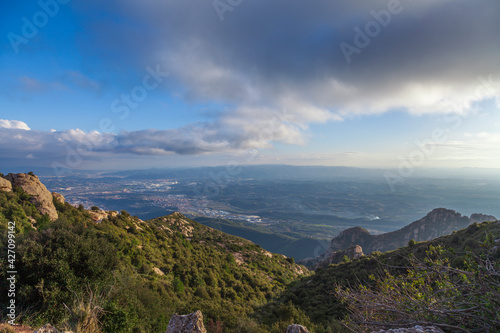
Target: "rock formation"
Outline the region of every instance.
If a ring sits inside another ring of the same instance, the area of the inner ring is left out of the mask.
[[[47,324],[42,327],[34,332],[35,333],[60,333],[57,329],[50,324]]]
[[[171,318],[168,325],[166,333],[199,333],[197,332],[203,333],[207,333],[203,323],[203,316],[200,310],[193,313],[186,315],[180,315],[174,314]]]
[[[480,214],[474,213],[476,214],[472,214],[469,220],[470,220],[469,222],[470,224],[478,222],[479,223],[487,221],[495,221],[497,220],[495,216],[490,215]]]
[[[11,182],[13,188],[19,187],[23,189],[23,191],[33,196],[29,199],[37,208],[41,214],[48,214],[51,221],[55,221],[58,217],[56,209],[53,203],[53,196],[47,189],[40,181],[36,175],[26,174],[22,173],[16,174],[9,173],[5,178],[7,180]]]
[[[314,258],[310,258],[299,261],[298,263],[306,266],[313,269],[316,269],[320,267],[325,267],[331,264],[338,264],[344,261],[345,256],[350,260],[358,259],[364,255],[363,250],[360,245],[354,245],[344,250],[332,252],[328,251],[321,256]]]
[[[301,325],[293,324],[288,326],[286,332],[284,333],[309,333],[308,329]]]
[[[65,202],[65,200],[64,196],[58,193],[54,192],[52,192],[52,195],[54,199],[55,200],[62,204],[66,203]]]
[[[455,211],[442,208],[438,208],[433,210],[423,218],[395,231],[378,235],[372,235],[365,229],[360,227],[356,227],[344,230],[337,236],[332,239],[326,252],[315,258],[307,258],[298,262],[311,269],[325,266],[335,261],[337,252],[345,250],[357,245],[361,246],[365,253],[370,253],[374,251],[380,251],[385,252],[406,246],[411,239],[418,241],[428,241],[444,235],[450,234],[454,231],[464,228],[475,222],[494,221],[498,220],[494,216],[481,214],[472,214],[470,218]]]
[[[12,186],[11,182],[6,179],[5,179],[2,177],[0,177],[0,191],[11,192],[12,190]]]

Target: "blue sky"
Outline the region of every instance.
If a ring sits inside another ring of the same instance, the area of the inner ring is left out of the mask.
[[[113,169],[181,166],[222,165],[231,161],[258,163],[341,165],[363,167],[396,168],[407,158],[417,167],[498,167],[500,163],[500,62],[500,4],[496,1],[402,1],[338,2],[285,0],[265,1],[181,1],[165,0],[90,1],[43,0],[0,4],[3,16],[0,27],[0,166],[4,171],[17,166],[67,167],[73,169]],[[250,151],[257,156],[250,161],[246,157]]]

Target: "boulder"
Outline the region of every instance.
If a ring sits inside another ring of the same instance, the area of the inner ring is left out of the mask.
[[[53,199],[57,201],[62,204],[65,204],[65,200],[64,196],[58,193],[54,192],[52,192]]]
[[[19,187],[23,189],[23,191],[31,195],[30,202],[32,202],[42,215],[47,213],[51,221],[55,221],[58,217],[56,209],[53,203],[53,198],[51,193],[47,189],[40,181],[36,175],[24,174],[25,173],[14,174],[10,173],[4,178],[11,182],[13,188]]]
[[[363,250],[360,245],[354,245],[344,250],[338,251],[331,251],[330,249],[325,253],[318,257],[314,258],[309,258],[301,260],[297,263],[307,266],[306,267],[314,269],[327,267],[330,264],[339,264],[343,262],[345,257],[346,257],[350,260],[358,259],[364,255]]]
[[[60,333],[57,329],[50,324],[47,324],[45,325],[39,329],[33,332],[36,333]]]
[[[287,327],[286,333],[309,333],[308,329],[302,325],[292,324]]]
[[[0,191],[11,192],[12,190],[12,186],[11,182],[6,179],[5,179],[2,177],[0,177]]]
[[[180,315],[174,314],[171,318],[168,325],[166,333],[207,333],[203,323],[203,316],[200,310],[193,313],[186,315]]]

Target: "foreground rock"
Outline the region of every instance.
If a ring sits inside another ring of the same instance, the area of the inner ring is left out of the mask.
[[[409,328],[399,328],[386,330],[374,331],[371,333],[444,333],[444,331],[439,328],[434,326],[430,326],[422,327],[423,326],[416,325],[415,327]]]
[[[166,333],[195,333],[193,332],[207,333],[203,323],[203,316],[200,310],[193,313],[186,315],[180,315],[174,314],[171,318],[168,325]]]
[[[284,333],[309,333],[308,329],[301,325],[293,324],[288,326],[286,332]]]
[[[6,179],[5,179],[2,177],[0,177],[0,191],[11,192],[12,190],[12,186],[11,182]]]
[[[46,324],[46,325],[35,331],[34,333],[60,333],[57,329],[50,324]]]
[[[62,204],[65,204],[65,199],[63,195],[55,192],[52,192],[52,195],[54,199],[55,200]]]
[[[19,187],[25,192],[31,195],[30,202],[32,202],[42,215],[47,214],[51,221],[55,221],[58,217],[56,209],[53,203],[53,196],[47,189],[40,181],[36,175],[24,174],[25,173],[14,174],[10,173],[4,178],[11,182],[13,188]]]

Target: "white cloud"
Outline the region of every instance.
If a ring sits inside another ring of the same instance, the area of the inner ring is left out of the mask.
[[[15,120],[8,120],[0,119],[0,128],[14,129],[18,129],[27,130],[27,131],[31,130],[27,124],[21,121]]]

